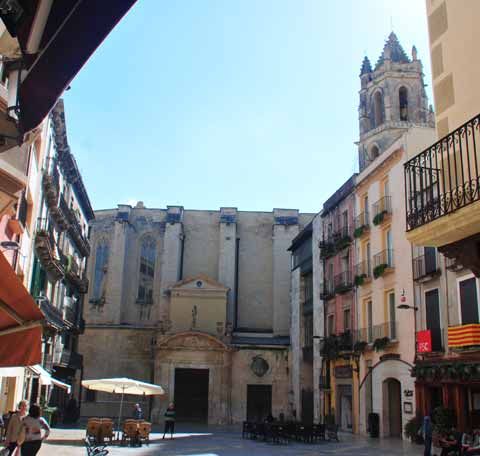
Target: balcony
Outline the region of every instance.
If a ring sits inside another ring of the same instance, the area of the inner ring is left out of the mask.
[[[328,300],[334,297],[335,293],[334,283],[333,280],[328,280],[321,284],[321,288],[320,297],[323,300]]]
[[[388,273],[392,272],[394,268],[393,253],[394,253],[392,249],[387,249],[380,252],[373,257],[374,263],[373,273],[373,277],[376,279]]]
[[[413,277],[415,281],[425,282],[439,276],[441,272],[438,268],[436,259],[435,248],[432,253],[427,251],[424,255],[416,256],[412,261]]]
[[[27,214],[27,207],[28,209],[27,202],[25,196],[25,192],[22,192],[17,204],[17,212],[16,216],[9,219],[8,222],[8,227],[14,234],[19,235],[23,234],[26,226]]]
[[[460,271],[465,268],[464,267],[457,259],[453,258],[445,258],[446,260],[446,269],[453,271]]]
[[[334,276],[334,287],[335,293],[341,294],[349,292],[353,289],[353,278],[352,273],[349,269],[343,272]]]
[[[373,219],[372,221],[374,225],[380,225],[389,219],[392,213],[391,196],[384,196],[377,201],[373,205]]]
[[[354,229],[353,236],[356,238],[360,238],[364,235],[368,233],[370,230],[369,213],[367,212],[361,212],[354,220]]]
[[[45,324],[50,327],[57,331],[61,331],[65,329],[70,327],[71,325],[66,322],[63,317],[63,313],[61,311],[51,304],[49,300],[45,296],[38,299],[41,311],[45,314]]]
[[[480,324],[476,323],[472,323],[474,324],[469,324],[454,326],[448,328],[448,344],[449,348],[458,349],[465,349],[473,347],[480,346]]]
[[[320,241],[319,246],[321,250],[321,258],[326,259],[336,254],[349,246],[352,242],[352,236],[351,227],[348,225],[342,227],[337,231],[328,235],[323,241]]]
[[[363,261],[355,265],[355,270],[354,285],[358,287],[366,284],[371,282],[372,278],[371,265],[369,261]]]
[[[62,193],[58,198],[58,205],[53,205],[49,206],[49,211],[52,218],[55,221],[58,231],[62,232],[69,228],[69,224],[67,216],[68,212],[68,207],[63,195]]]
[[[48,219],[42,218],[43,219],[38,219],[35,240],[35,251],[43,267],[52,281],[57,281],[64,277],[65,272],[62,263],[55,253],[55,242],[51,225],[48,221]]]
[[[373,345],[376,349],[381,346],[380,341],[387,343],[397,340],[398,334],[398,323],[394,321],[389,322],[385,322],[381,324],[374,325],[364,328],[359,329],[354,332],[354,338],[355,342],[366,342]]]
[[[451,258],[462,258],[462,264],[480,276],[480,258],[475,253],[480,241],[480,181],[479,170],[480,152],[479,145],[480,115],[478,115],[447,135],[405,163],[404,170],[406,193],[405,197],[407,236],[408,240],[416,245],[437,246],[442,253]]]
[[[84,294],[88,292],[88,288],[89,282],[86,277],[81,275],[79,267],[77,261],[73,255],[69,255],[64,259],[65,267],[65,277],[70,284],[80,293]]]
[[[433,328],[416,332],[417,350],[417,354],[424,355],[431,353],[443,353],[445,348],[444,341],[444,330],[441,328]]]
[[[82,232],[82,228],[78,220],[77,216],[75,212],[72,208],[68,208],[68,219],[70,224],[68,230],[68,232],[72,238],[79,252],[84,256],[90,256],[90,245],[87,239],[83,236]]]
[[[52,207],[57,206],[58,202],[59,192],[59,174],[57,165],[55,159],[49,158],[46,162],[45,166],[43,170],[42,184],[44,195],[45,200],[49,208]]]
[[[55,364],[59,366],[75,370],[81,370],[83,363],[83,356],[80,354],[74,351],[64,349],[61,353],[59,360]]]

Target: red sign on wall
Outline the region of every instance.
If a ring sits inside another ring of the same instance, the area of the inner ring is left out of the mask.
[[[422,353],[431,352],[432,350],[432,344],[431,331],[429,330],[425,330],[417,332],[417,352]]]

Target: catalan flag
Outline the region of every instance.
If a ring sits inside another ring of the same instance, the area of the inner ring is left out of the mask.
[[[465,325],[454,326],[448,328],[448,343],[449,347],[465,347],[469,346],[480,345],[480,324],[467,324]]]

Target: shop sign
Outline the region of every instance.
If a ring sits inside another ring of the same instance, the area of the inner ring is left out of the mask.
[[[335,366],[335,378],[342,379],[352,378],[352,366],[350,365],[342,365],[340,366]]]
[[[419,331],[417,334],[417,352],[420,353],[427,353],[432,351],[432,344],[431,331],[429,330],[422,330],[424,331]]]

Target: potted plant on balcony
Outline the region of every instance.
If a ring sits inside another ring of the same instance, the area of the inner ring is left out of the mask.
[[[356,275],[354,279],[354,283],[356,287],[361,286],[363,285],[367,276],[366,274],[359,274],[361,275]]]
[[[377,226],[380,225],[384,220],[385,216],[388,212],[387,210],[383,210],[374,216],[372,223]]]
[[[390,341],[391,340],[387,337],[382,337],[384,338],[378,338],[374,340],[373,344],[373,348],[378,352],[385,349]]]
[[[375,279],[376,279],[383,275],[385,271],[385,270],[388,266],[388,264],[386,263],[382,263],[374,268],[373,271],[373,275]]]
[[[361,226],[360,226],[355,229],[353,234],[354,238],[360,238],[363,234],[367,226],[363,225]]]

